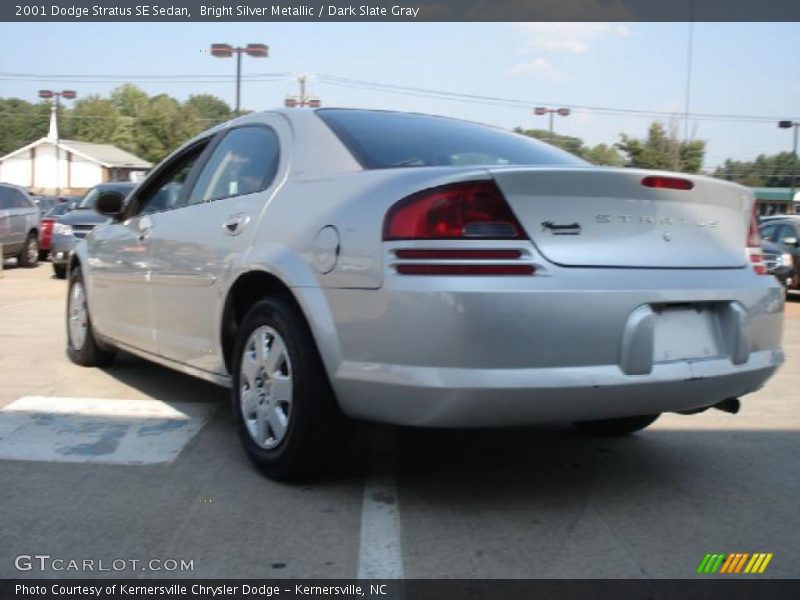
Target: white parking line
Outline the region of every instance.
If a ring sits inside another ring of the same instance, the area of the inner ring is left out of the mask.
[[[34,396],[25,396],[0,409],[0,459],[63,462],[123,464],[162,464],[174,461],[188,442],[207,422],[216,405],[199,403],[166,403],[154,400],[131,400]]]
[[[394,471],[395,463],[395,443],[392,435],[391,439],[373,440],[369,451],[373,458],[365,483],[363,498],[358,569],[358,579],[400,579],[404,577],[401,545],[397,487]]]

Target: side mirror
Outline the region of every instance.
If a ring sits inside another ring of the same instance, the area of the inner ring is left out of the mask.
[[[785,245],[797,247],[798,245],[798,238],[793,236],[789,237],[785,237],[781,242]]]
[[[95,202],[95,211],[102,215],[114,218],[118,217],[122,211],[124,206],[125,196],[119,192],[115,191],[105,191],[99,193]]]

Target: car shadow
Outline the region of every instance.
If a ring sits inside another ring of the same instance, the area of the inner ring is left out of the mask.
[[[124,352],[119,352],[112,366],[102,369],[107,373],[122,383],[131,387],[152,398],[170,404],[180,402],[226,402],[229,398],[229,391],[212,383],[167,368]]]

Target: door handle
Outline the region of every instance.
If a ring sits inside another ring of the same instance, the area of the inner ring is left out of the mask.
[[[149,235],[153,227],[153,221],[149,217],[145,216],[140,219],[138,224],[139,236],[139,241],[144,241]]]
[[[250,221],[250,215],[246,213],[238,213],[229,216],[223,223],[223,230],[227,235],[235,236],[240,234]]]

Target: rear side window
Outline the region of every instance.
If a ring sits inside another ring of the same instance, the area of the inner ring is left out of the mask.
[[[17,191],[16,193],[17,199],[17,203],[20,208],[24,208],[31,209],[37,206],[22,193]]]
[[[779,243],[785,244],[787,238],[797,238],[797,233],[791,225],[786,224],[781,226],[776,236]]]
[[[17,190],[8,188],[6,192],[8,196],[9,200],[9,204],[8,208],[20,208],[29,209],[33,207],[33,203],[26,198],[26,196]]]
[[[517,165],[564,166],[586,165],[587,163],[571,154],[528,137],[482,125],[440,117],[414,114],[364,110],[320,109],[316,113],[334,132],[366,169],[402,167],[446,166],[484,166]]]
[[[271,184],[277,172],[279,156],[279,142],[277,136],[272,129],[260,126],[246,126],[230,130],[214,149],[193,187],[188,204],[195,204],[262,191]]]
[[[775,225],[768,225],[761,228],[760,233],[762,238],[768,241],[775,242],[775,234],[777,226]]]
[[[0,185],[0,209],[8,209],[12,208],[12,190],[9,188]]]

